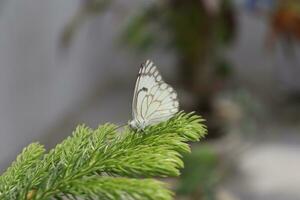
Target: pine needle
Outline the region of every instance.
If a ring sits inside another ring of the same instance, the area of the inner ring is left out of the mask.
[[[95,130],[83,125],[78,126],[72,134],[56,147],[45,154],[45,149],[39,143],[34,143],[25,148],[15,161],[0,178],[0,199],[9,200],[36,200],[59,199],[99,199],[166,200],[172,199],[172,193],[166,188],[165,184],[150,178],[155,177],[162,177],[179,176],[179,168],[183,168],[183,163],[181,157],[182,153],[191,152],[187,142],[191,141],[195,142],[204,137],[206,133],[206,128],[202,123],[204,120],[200,117],[192,113],[188,114],[181,112],[169,120],[153,126],[148,127],[142,131],[131,130],[128,128],[121,133],[117,133],[115,124],[107,124],[100,126]]]

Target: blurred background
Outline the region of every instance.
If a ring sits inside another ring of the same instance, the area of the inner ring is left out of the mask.
[[[84,123],[92,127],[108,122],[124,125],[131,117],[131,103],[135,81],[140,63],[149,58],[155,62],[166,81],[178,91],[182,109],[188,112],[194,111],[206,118],[209,131],[208,137],[199,144],[191,144],[193,150],[192,154],[184,156],[185,166],[179,179],[171,179],[170,183],[176,194],[176,199],[193,200],[300,200],[300,78],[300,0],[150,0],[146,1],[130,0],[53,0],[49,1],[29,0],[0,0],[0,172],[7,168],[24,146],[34,141],[39,141],[49,149],[71,134],[77,124]]]

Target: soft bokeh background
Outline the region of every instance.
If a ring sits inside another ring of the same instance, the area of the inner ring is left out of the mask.
[[[49,1],[29,0],[0,0],[0,170],[4,170],[24,147],[34,141],[40,141],[49,149],[69,135],[77,124],[84,123],[92,127],[105,122],[124,124],[131,118],[131,103],[134,84],[140,63],[150,57],[157,65],[166,81],[174,86],[178,92],[182,108],[187,111],[195,111],[206,118],[209,129],[208,139],[199,144],[192,144],[193,153],[184,157],[186,165],[181,178],[169,181],[177,194],[177,199],[231,200],[300,200],[300,123],[300,45],[300,1],[296,0],[163,0],[140,1],[136,0],[53,0]]]

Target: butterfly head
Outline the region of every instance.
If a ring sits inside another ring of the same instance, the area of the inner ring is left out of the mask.
[[[139,123],[134,119],[130,121],[129,120],[128,124],[131,129],[138,130],[143,130],[145,127],[144,123]]]

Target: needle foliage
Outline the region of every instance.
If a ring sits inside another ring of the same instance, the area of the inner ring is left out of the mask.
[[[188,114],[180,112],[170,120],[148,127],[141,131],[135,131],[127,128],[121,132],[118,132],[115,125],[111,124],[102,125],[94,130],[84,125],[78,126],[72,134],[53,149],[48,152],[38,143],[33,143],[26,147],[12,164],[0,177],[0,200],[19,200],[86,199],[117,200],[121,199],[136,200],[167,200],[172,199],[173,195],[163,182],[151,178],[154,177],[167,177],[179,175],[179,169],[184,166],[180,154],[190,152],[188,141],[197,141],[206,134],[206,128],[202,123],[204,119],[192,113]]]

